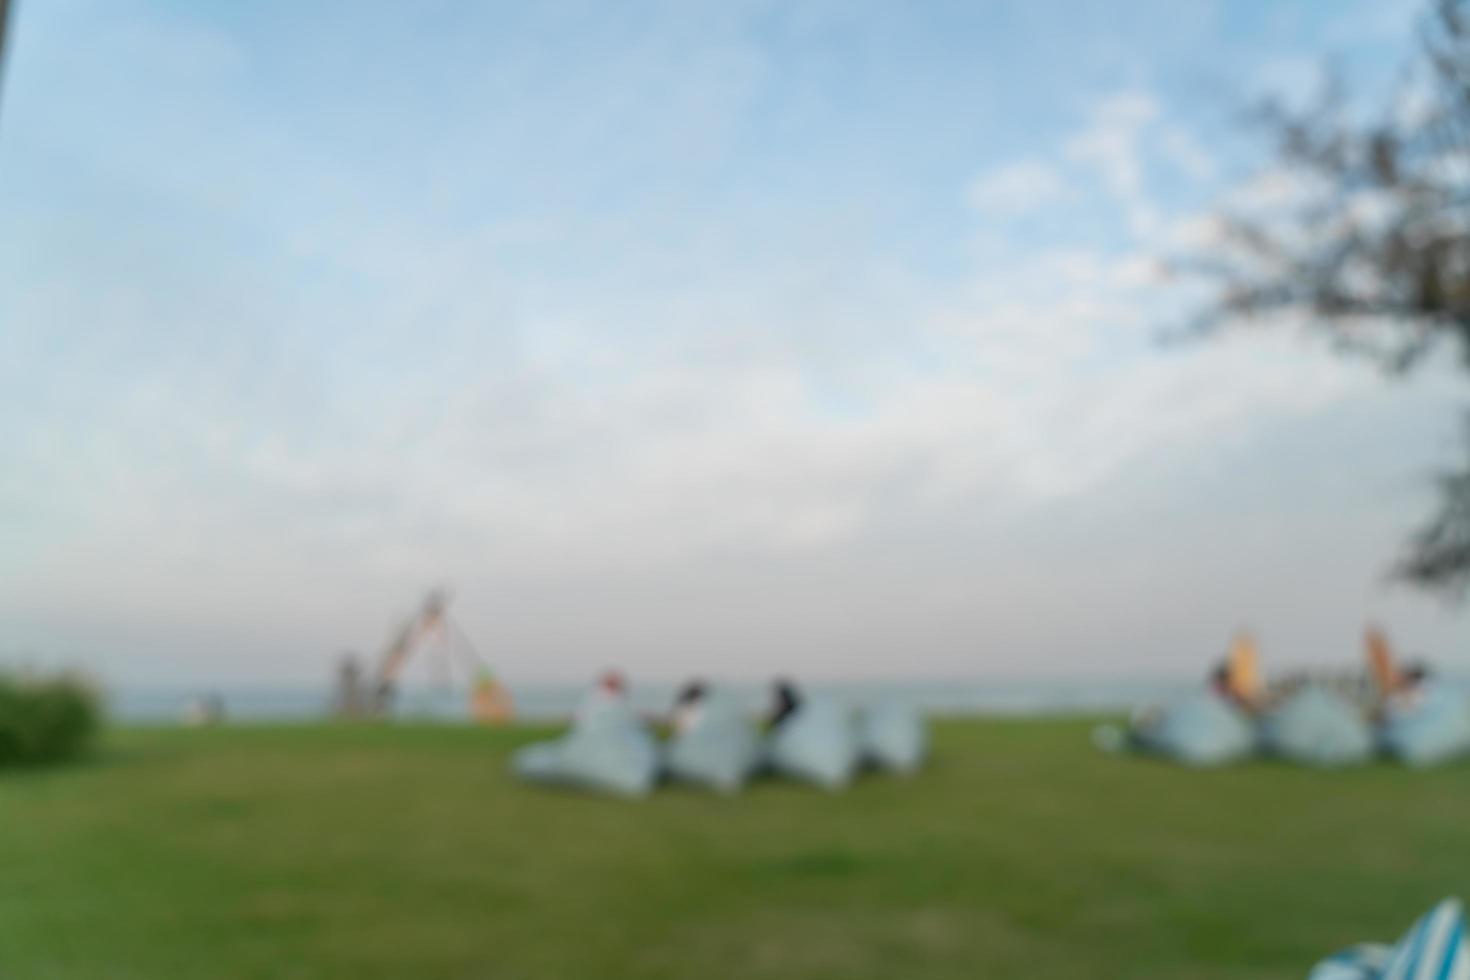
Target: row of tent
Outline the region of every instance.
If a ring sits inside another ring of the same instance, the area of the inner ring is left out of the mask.
[[[730,793],[738,792],[752,777],[769,772],[830,790],[844,789],[862,768],[910,775],[922,765],[928,746],[925,721],[916,709],[896,701],[884,701],[854,715],[835,702],[820,698],[809,698],[771,732],[762,733],[739,705],[716,695],[704,706],[697,724],[661,743],[624,701],[602,702],[578,717],[564,737],[523,747],[511,759],[515,775],[531,783],[566,786],[630,797],[646,796],[662,778]]]
[[[1470,753],[1470,701],[1446,685],[1430,684],[1413,703],[1388,706],[1378,720],[1370,722],[1358,705],[1325,686],[1311,684],[1299,690],[1259,716],[1249,715],[1220,694],[1203,692],[1136,720],[1127,734],[1105,729],[1099,731],[1098,743],[1108,749],[1129,748],[1192,766],[1220,765],[1258,754],[1318,768],[1332,768],[1364,763],[1379,753],[1413,767],[1433,766]]]

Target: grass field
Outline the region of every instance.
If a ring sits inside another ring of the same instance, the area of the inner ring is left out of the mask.
[[[871,777],[841,796],[770,782],[730,800],[673,788],[645,802],[622,802],[522,788],[506,775],[506,752],[537,732],[438,727],[241,728],[112,732],[93,761],[69,768],[0,776],[0,976],[11,978],[670,978],[1301,977],[1314,959],[1356,939],[1392,938],[1437,897],[1470,890],[1470,767],[1417,774],[1384,766],[1334,775],[1261,764],[1209,773],[1096,754],[1082,722],[974,721],[938,725],[933,766],[913,781]]]

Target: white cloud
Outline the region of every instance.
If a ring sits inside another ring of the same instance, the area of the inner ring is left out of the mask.
[[[475,93],[476,113],[405,112],[396,71],[360,98],[353,57],[306,90],[343,112],[321,113],[324,136],[275,122],[292,107],[216,114],[249,54],[211,75],[206,59],[180,55],[165,74],[199,82],[173,99],[122,76],[110,100],[160,111],[99,142],[80,97],[44,125],[22,112],[13,131],[96,169],[96,187],[127,189],[147,210],[96,218],[90,197],[65,226],[46,217],[0,239],[21,261],[1,262],[0,343],[0,606],[16,636],[97,642],[119,667],[152,655],[162,676],[197,662],[316,678],[340,643],[373,644],[396,602],[443,577],[460,586],[466,613],[528,673],[574,671],[610,656],[672,671],[698,646],[761,669],[793,661],[852,670],[851,649],[867,650],[875,670],[891,667],[893,649],[927,649],[924,662],[971,670],[978,636],[1033,636],[1054,631],[1054,663],[1068,663],[1088,625],[1065,634],[1055,593],[1130,597],[1050,543],[1076,533],[1109,562],[1114,523],[1146,522],[1153,477],[1176,481],[1282,420],[1323,417],[1368,383],[1354,369],[1268,343],[1161,355],[1150,336],[1160,314],[1148,260],[1127,250],[992,237],[969,268],[955,270],[963,244],[933,235],[939,274],[896,245],[863,196],[838,188],[771,198],[771,176],[817,180],[843,168],[786,171],[757,158],[747,182],[721,154],[751,138],[745,113],[778,70],[730,13],[706,37],[701,16],[633,38],[631,44],[590,42],[595,61],[567,76],[530,43],[491,60],[470,44],[427,87]],[[1079,174],[1104,189],[1136,236],[1166,225],[1149,193],[1150,162],[1204,177],[1211,162],[1147,91],[1103,99],[1055,161],[1029,157],[977,177],[966,198],[981,215],[1013,216],[1086,200]],[[1127,547],[1140,589],[1167,592],[1188,556],[1157,560],[1170,541],[1144,527]],[[388,93],[405,131],[383,147],[378,96]],[[717,207],[707,192],[727,184],[746,194]],[[1190,488],[1213,507],[1212,482]],[[58,42],[53,70],[72,65]]]
[[[1143,254],[1123,256],[1112,265],[1110,273],[1121,287],[1128,288],[1158,287],[1167,282],[1168,278],[1164,262],[1158,256]]]
[[[81,543],[150,541],[150,561],[169,571],[166,591],[186,592],[202,541],[216,542],[246,565],[314,551],[336,562],[367,546],[370,564],[390,575],[422,571],[431,554],[468,566],[482,550],[498,564],[545,576],[658,567],[729,550],[773,555],[843,545],[902,512],[976,494],[1022,508],[1040,499],[1095,491],[1121,473],[1130,461],[1253,419],[1321,405],[1303,392],[1339,390],[1291,383],[1296,362],[1283,362],[1279,387],[1265,373],[1280,355],[1243,349],[1164,359],[1149,347],[1150,309],[1137,292],[1139,261],[1073,249],[1028,255],[978,273],[974,285],[893,326],[937,360],[898,371],[881,350],[871,354],[886,370],[853,389],[862,411],[834,416],[813,400],[811,382],[829,373],[822,360],[763,355],[751,362],[694,361],[677,349],[647,352],[629,363],[617,340],[583,333],[550,361],[478,366],[479,384],[450,390],[462,345],[392,361],[380,387],[330,390],[313,411],[290,392],[283,413],[262,413],[240,400],[261,366],[245,363],[222,377],[224,397],[206,400],[168,368],[139,376],[133,390],[72,421],[99,441],[57,452],[65,437],[11,453],[10,473],[32,473],[34,487],[110,488]],[[29,557],[59,575],[82,574],[81,555],[62,546]],[[790,330],[811,315],[806,309],[785,309]],[[346,361],[303,382],[357,369]]]
[[[1324,81],[1323,66],[1318,53],[1307,55],[1289,55],[1272,58],[1262,62],[1253,69],[1246,81],[1248,89],[1245,95],[1250,98],[1276,98],[1287,97],[1293,105],[1304,106],[1319,93]]]
[[[1065,197],[1068,190],[1066,182],[1053,166],[1039,161],[1023,161],[1004,166],[977,177],[968,187],[966,197],[969,204],[982,213],[1009,216],[1021,215],[1053,205]]]
[[[1176,125],[1167,125],[1159,132],[1159,145],[1162,154],[1192,180],[1202,183],[1214,180],[1218,174],[1219,168],[1214,158],[1188,130]]]
[[[1125,206],[1134,233],[1142,235],[1150,233],[1157,223],[1158,215],[1146,192],[1144,184],[1144,162],[1141,141],[1145,131],[1161,114],[1159,103],[1151,93],[1139,89],[1110,95],[1095,106],[1085,127],[1066,143],[1065,152],[1072,161],[1095,169],[1112,195]]]
[[[1169,251],[1187,253],[1218,246],[1226,240],[1227,227],[1223,218],[1214,212],[1196,212],[1172,218],[1159,236],[1162,246]]]
[[[1298,170],[1273,167],[1261,171],[1230,187],[1222,197],[1222,208],[1227,211],[1265,218],[1279,215],[1303,204],[1326,188],[1325,183],[1320,183]]]

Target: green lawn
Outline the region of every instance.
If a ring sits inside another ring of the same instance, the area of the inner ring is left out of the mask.
[[[1334,775],[1261,764],[1209,773],[1096,754],[1082,722],[971,722],[938,725],[933,765],[917,779],[868,778],[841,796],[770,782],[730,800],[678,788],[635,803],[523,788],[506,774],[506,752],[537,733],[432,727],[233,728],[209,731],[141,730],[112,733],[93,761],[66,769],[0,775],[0,977],[40,978],[688,978],[1301,977],[1314,959],[1356,939],[1392,938],[1437,897],[1470,890],[1470,766],[1420,774],[1382,766]]]

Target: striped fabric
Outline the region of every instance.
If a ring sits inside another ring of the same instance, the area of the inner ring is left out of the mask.
[[[1361,944],[1342,951],[1320,962],[1308,976],[1308,980],[1380,980],[1384,968],[1394,953],[1394,947],[1382,944]]]
[[[1470,949],[1466,949],[1466,916],[1458,898],[1447,898],[1427,912],[1399,941],[1397,946],[1382,946],[1369,943],[1347,949],[1320,961],[1307,976],[1307,980],[1470,980]]]
[[[1466,948],[1464,909],[1459,899],[1450,898],[1442,901],[1420,918],[1396,946],[1365,944],[1349,948],[1319,963],[1308,976],[1308,980],[1470,980],[1470,949]]]
[[[1420,919],[1398,945],[1381,975],[1382,980],[1470,980],[1470,953],[1464,942],[1465,924],[1463,906],[1458,899],[1451,898],[1441,902]]]

